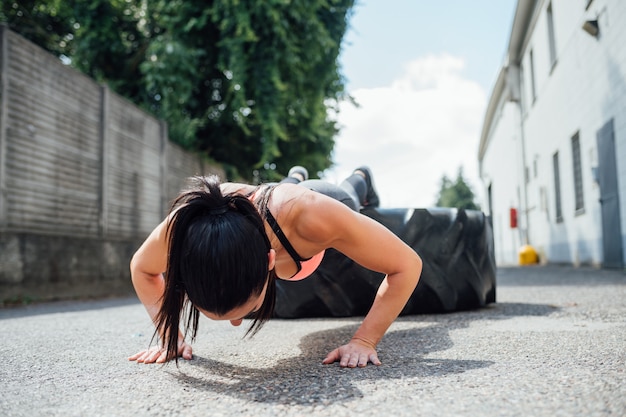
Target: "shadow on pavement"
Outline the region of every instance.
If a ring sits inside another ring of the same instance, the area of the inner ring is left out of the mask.
[[[122,307],[140,303],[136,296],[130,296],[128,297],[119,297],[99,299],[91,299],[78,301],[74,300],[37,303],[21,306],[10,306],[0,308],[0,320],[25,317],[38,315],[62,313],[85,311]]]
[[[198,389],[251,401],[283,404],[324,405],[362,398],[366,395],[359,387],[359,383],[381,380],[395,380],[404,385],[419,385],[419,378],[436,378],[491,366],[494,362],[485,360],[433,358],[433,353],[445,351],[453,346],[450,331],[467,327],[474,320],[502,320],[515,316],[544,316],[555,312],[557,308],[547,305],[512,303],[503,303],[479,310],[468,312],[426,316],[422,315],[405,316],[397,320],[400,326],[405,327],[415,323],[415,328],[391,331],[386,334],[378,349],[383,365],[378,367],[371,365],[357,369],[340,369],[336,363],[332,365],[321,365],[321,360],[331,350],[347,341],[358,327],[354,325],[312,333],[304,337],[299,346],[302,351],[300,355],[279,361],[274,367],[261,369],[241,366],[196,356],[185,370],[170,373],[183,384]],[[372,388],[363,387],[366,391]]]

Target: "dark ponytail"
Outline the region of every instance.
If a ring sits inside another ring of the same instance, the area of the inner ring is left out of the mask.
[[[185,325],[185,337],[191,328],[191,341],[195,339],[197,333],[200,309],[219,315],[223,315],[249,301],[251,297],[260,295],[267,281],[266,295],[261,308],[251,316],[254,320],[247,334],[255,334],[272,315],[275,299],[275,276],[272,270],[268,275],[268,256],[271,246],[265,231],[263,220],[255,206],[244,196],[237,194],[222,195],[217,176],[193,177],[193,187],[179,195],[173,203],[168,228],[168,259],[161,308],[156,318],[155,336],[159,335],[167,349],[167,359],[177,358],[178,332],[182,314]]]

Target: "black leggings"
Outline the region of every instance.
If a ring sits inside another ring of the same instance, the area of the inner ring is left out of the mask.
[[[295,178],[289,177],[282,180],[281,183],[291,183],[298,184],[307,188],[325,195],[343,203],[355,211],[359,211],[365,202],[367,193],[367,185],[365,179],[360,175],[354,173],[346,179],[338,186],[326,181],[315,179],[299,182]]]

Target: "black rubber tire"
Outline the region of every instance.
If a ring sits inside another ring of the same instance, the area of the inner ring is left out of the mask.
[[[436,208],[432,209],[368,209],[361,212],[384,225],[415,250],[423,259],[423,270],[419,284],[403,310],[401,315],[432,313],[441,313],[479,308],[496,301],[496,270],[493,245],[492,229],[487,217],[482,212],[459,209]],[[299,281],[277,280],[277,296],[275,317],[282,318],[364,316],[371,306],[378,288],[384,276],[364,268],[335,250],[327,250],[324,258],[318,269],[309,278]]]

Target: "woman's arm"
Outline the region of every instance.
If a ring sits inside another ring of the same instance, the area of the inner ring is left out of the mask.
[[[164,285],[163,272],[166,268],[167,256],[167,219],[157,226],[133,256],[130,266],[132,282],[138,297],[146,309],[154,324],[161,306],[161,299],[164,292]],[[143,363],[161,363],[166,361],[166,350],[159,342],[159,346],[143,350],[128,358]],[[187,360],[192,358],[192,346],[185,344],[183,333],[179,331],[179,344],[178,354]]]
[[[132,282],[138,297],[146,309],[154,323],[160,308],[160,300],[164,291],[164,280],[162,275],[166,268],[167,253],[166,230],[166,221],[164,221],[156,227],[136,252],[131,260],[130,266]]]
[[[366,365],[368,361],[376,364],[380,363],[376,354],[375,348],[391,324],[401,312],[418,283],[422,268],[422,262],[417,253],[394,234],[375,220],[351,210],[341,203],[322,195],[314,193],[296,201],[306,203],[297,209],[298,221],[295,223],[299,236],[307,240],[322,243],[326,247],[332,247],[366,268],[387,274],[379,288],[374,302],[369,312],[349,343],[331,352],[323,363],[339,361],[341,366],[353,367]]]

